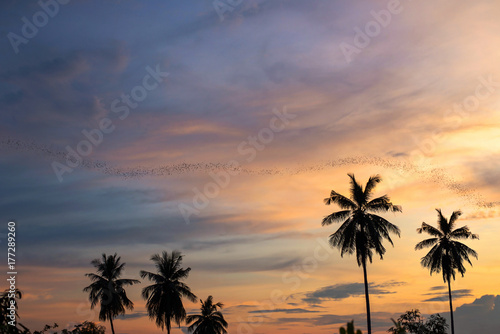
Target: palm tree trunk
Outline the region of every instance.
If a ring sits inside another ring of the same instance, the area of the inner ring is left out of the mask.
[[[111,316],[109,317],[112,333],[113,334],[115,334],[113,323],[113,320]]]
[[[364,259],[362,263],[363,268],[364,278],[365,296],[366,302],[367,322],[367,326],[368,334],[371,334],[371,323],[370,306],[369,299],[368,282],[367,277],[366,262]]]
[[[451,334],[454,334],[454,323],[453,312],[452,299],[451,286],[450,282],[450,278],[448,278],[449,297],[450,310],[451,322]]]

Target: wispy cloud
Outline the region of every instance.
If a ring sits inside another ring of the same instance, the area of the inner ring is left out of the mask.
[[[449,300],[448,292],[446,291],[447,292],[427,293],[423,295],[426,296],[433,296],[422,301],[426,302],[447,301]],[[454,300],[455,299],[459,299],[461,298],[473,296],[472,291],[471,289],[461,289],[457,290],[453,290],[452,295]],[[434,289],[437,290],[442,290],[440,289]]]
[[[291,314],[298,313],[302,314],[303,313],[317,313],[321,311],[302,309],[304,308],[292,308],[290,309],[280,309],[260,310],[255,310],[248,312],[251,313],[286,313]]]
[[[340,284],[324,287],[314,291],[306,293],[302,301],[312,304],[318,304],[328,300],[339,300],[351,297],[364,296],[365,291],[363,283],[350,283],[346,284]],[[391,281],[379,284],[370,283],[369,286],[370,295],[385,295],[394,293],[396,292],[388,289],[406,284],[405,282],[399,282]]]
[[[125,320],[143,318],[148,316],[148,312],[135,312],[128,314],[120,315],[116,318],[120,319]]]

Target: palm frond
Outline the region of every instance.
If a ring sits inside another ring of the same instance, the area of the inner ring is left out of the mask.
[[[443,252],[441,247],[440,244],[435,244],[427,254],[422,258],[421,259],[421,265],[429,269],[430,269],[431,276],[434,272],[438,273],[441,271],[442,263],[442,256]]]
[[[460,242],[456,241],[452,241],[450,242],[451,246],[450,249],[455,249],[460,256],[460,257],[465,259],[472,265],[471,261],[469,260],[469,256],[471,256],[477,259],[478,259],[478,253],[464,244]]]
[[[442,237],[444,236],[443,232],[442,232],[434,227],[424,222],[423,222],[420,228],[417,229],[417,232],[420,234],[424,232],[432,236],[438,237]]]
[[[385,231],[383,232],[387,234],[389,233],[393,233],[400,237],[401,230],[395,225],[391,223],[384,218],[377,215],[372,214],[368,214],[369,219],[378,227],[376,228],[381,230],[379,231]]]
[[[372,192],[376,186],[376,185],[382,181],[382,178],[379,174],[375,175],[370,176],[370,177],[365,186],[364,195],[364,196],[367,201],[371,199],[372,193],[371,195]]]
[[[365,238],[364,243],[368,245],[370,249],[375,249],[375,251],[380,257],[382,260],[387,248],[384,247],[382,242],[384,238],[387,238],[390,243],[393,244],[391,239],[387,230],[377,224],[373,224],[373,220],[369,219],[365,225],[363,230],[359,232]]]
[[[449,233],[450,229],[450,227],[447,218],[446,219],[442,213],[441,209],[436,209],[436,210],[438,213],[438,226],[441,231],[445,234]]]
[[[462,214],[463,213],[459,210],[455,211],[454,211],[450,217],[450,218],[448,222],[450,230],[451,232],[453,229],[456,221]]]
[[[324,199],[324,204],[329,205],[333,203],[338,205],[341,209],[346,209],[353,210],[357,208],[358,206],[350,199],[332,190],[330,194],[330,197]]]
[[[368,211],[377,212],[402,212],[402,207],[398,205],[394,205],[390,200],[390,199],[387,195],[383,195],[383,196],[376,198],[372,200],[366,204],[366,208]]]
[[[479,236],[476,234],[472,234],[467,226],[463,226],[463,227],[455,229],[448,235],[452,238],[457,239],[479,239]]]
[[[437,238],[429,238],[431,239],[427,239],[420,242],[415,246],[415,250],[418,250],[429,247],[433,246],[440,240]]]
[[[363,188],[356,180],[354,174],[350,173],[348,175],[350,179],[350,181],[351,189],[350,187],[351,198],[358,206],[362,206],[366,203],[366,199],[365,194],[363,190]]]
[[[131,285],[140,283],[140,281],[135,279],[118,279],[117,281],[116,279],[116,284],[120,286],[125,285]]]
[[[334,247],[339,248],[342,257],[345,253],[352,254],[356,251],[355,244],[357,225],[352,217],[350,217],[341,225],[335,233],[331,234],[329,238],[329,242],[333,248]]]

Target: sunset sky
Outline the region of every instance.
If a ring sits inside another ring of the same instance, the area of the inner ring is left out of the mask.
[[[350,319],[366,334],[366,320],[362,270],[351,255],[343,257],[326,242],[339,225],[321,226],[322,218],[339,208],[322,203],[332,189],[347,196],[351,172],[364,184],[370,175],[379,174],[383,177],[374,194],[388,194],[404,211],[382,215],[402,230],[381,261],[377,256],[368,268],[374,334],[386,333],[392,318],[417,307],[426,317],[433,313],[450,314],[446,288],[441,275],[432,275],[419,264],[426,251],[414,251],[414,245],[426,237],[415,232],[423,221],[435,226],[439,207],[448,218],[455,209],[464,211],[457,226],[468,225],[481,239],[465,242],[479,253],[479,259],[453,282],[456,334],[493,333],[500,330],[500,143],[500,3],[484,0],[402,1],[253,0],[141,1],[54,0],[30,1],[3,0],[0,7],[0,248],[6,254],[7,221],[17,221],[17,286],[24,294],[19,307],[20,322],[35,331],[55,322],[65,329],[86,320],[101,323],[111,332],[108,322],[100,322],[82,289],[91,282],[83,274],[93,272],[91,259],[116,252],[126,264],[124,277],[140,279],[139,270],[155,270],[150,255],[176,249],[184,254],[184,266],[193,268],[186,282],[200,300],[212,295],[223,304],[229,334],[333,334]],[[151,283],[143,281],[127,290],[136,308],[114,322],[117,334],[162,333],[148,318],[140,290]],[[199,311],[199,303],[184,302],[189,314]],[[171,333],[187,333],[185,326]]]

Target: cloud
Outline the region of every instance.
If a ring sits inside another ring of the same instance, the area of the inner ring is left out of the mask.
[[[291,309],[278,309],[260,310],[256,310],[248,312],[249,313],[285,313],[289,314],[298,313],[316,313],[320,311],[308,310],[301,308],[293,308]]]
[[[240,258],[229,261],[222,262],[218,261],[202,261],[193,265],[199,270],[223,272],[229,273],[244,272],[252,272],[269,271],[287,269],[300,262],[300,258],[289,258],[282,256],[268,256],[264,257],[246,258]]]
[[[500,329],[500,295],[483,295],[483,296],[474,300],[474,302],[468,304],[464,304],[456,309],[454,313],[455,319],[455,328],[460,328],[460,333],[465,334],[488,333],[498,333]]]
[[[35,79],[42,80],[44,84],[55,82],[64,82],[80,74],[88,69],[87,63],[81,53],[73,53],[65,57],[61,57],[43,61],[34,65],[20,67],[14,70],[10,70],[0,73],[0,79],[14,83],[26,82],[30,79]]]
[[[339,300],[351,297],[364,296],[364,283],[351,283],[347,284],[340,284],[324,287],[312,292],[307,293],[302,301],[312,304],[316,304],[321,303],[326,300]],[[383,295],[396,293],[387,289],[388,288],[403,285],[405,282],[390,281],[382,284],[377,284],[369,283],[369,291],[370,295]]]
[[[146,312],[135,312],[133,313],[121,315],[118,316],[119,319],[126,320],[132,319],[143,318],[148,316],[148,313]]]
[[[322,315],[313,319],[313,324],[316,326],[324,326],[334,324],[342,323],[346,323],[349,321],[354,320],[357,327],[363,327],[366,323],[366,314],[352,314],[350,315]],[[390,318],[394,318],[395,314],[390,313],[386,312],[371,312],[372,320],[372,326],[377,330],[384,330],[388,328],[390,323]]]
[[[181,327],[182,334],[183,333],[187,334],[190,333],[187,327]]]
[[[128,64],[128,52],[125,44],[121,42],[115,42],[101,48],[74,50],[52,57],[40,58],[37,62],[26,65],[16,64],[0,73],[0,106],[4,111],[0,117],[6,128],[4,133],[17,133],[35,140],[39,143],[52,144],[56,142],[60,143],[63,139],[69,144],[71,140],[81,136],[81,132],[85,127],[94,126],[96,122],[106,115],[107,111],[103,104],[103,100],[118,96],[120,91],[129,85],[129,81],[123,82],[118,79]],[[18,131],[21,127],[25,131]]]
[[[430,295],[435,296],[424,300],[424,302],[426,302],[447,301],[449,298],[448,292],[446,291],[447,292],[429,293],[423,295]],[[461,298],[473,296],[472,294],[472,290],[468,289],[459,289],[461,290],[456,290],[452,291],[452,295],[453,299],[459,299]]]
[[[48,300],[53,298],[53,297],[49,292],[41,291],[43,292],[38,292],[34,294],[32,293],[23,293],[22,296],[23,301],[26,300],[34,301],[41,300]]]
[[[500,295],[485,295],[475,300],[473,303],[463,305],[457,308],[454,313],[455,317],[455,328],[460,329],[460,334],[475,334],[479,332],[484,333],[497,333],[500,328]],[[361,313],[355,314],[346,314],[342,315],[336,314],[323,314],[313,317],[309,316],[301,317],[283,317],[274,319],[268,321],[278,325],[284,325],[292,323],[298,323],[307,324],[311,326],[326,326],[344,324],[349,321],[354,320],[356,327],[363,329],[366,324],[366,314]],[[398,313],[382,312],[372,312],[372,325],[375,331],[379,331],[384,332],[392,325],[391,318],[397,319],[403,312]],[[449,324],[449,312],[439,313],[446,318]],[[424,318],[428,318],[431,314],[423,314]],[[251,313],[258,313],[257,310]]]
[[[330,314],[325,314],[314,317],[309,316],[307,317],[285,317],[274,319],[274,324],[285,325],[291,323],[302,323],[307,324],[310,326],[317,327],[330,326],[327,328],[331,328],[331,325],[344,325],[348,322],[354,320],[355,326],[357,328],[361,328],[364,332],[364,327],[366,324],[366,314],[358,313],[360,314],[348,314],[344,315]],[[372,326],[375,331],[384,331],[391,326],[390,318],[397,318],[399,315],[395,313],[383,312],[371,312],[372,322]],[[338,332],[338,327],[334,329]]]
[[[493,218],[498,217],[500,216],[500,211],[496,208],[489,208],[491,209],[478,210],[474,212],[465,215],[464,220],[476,220]]]

